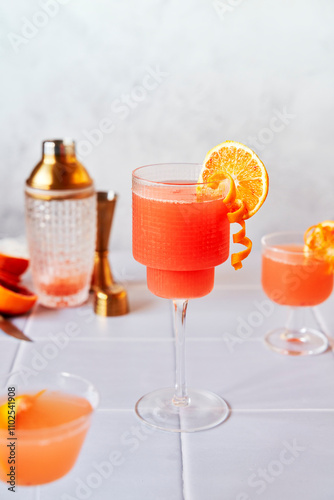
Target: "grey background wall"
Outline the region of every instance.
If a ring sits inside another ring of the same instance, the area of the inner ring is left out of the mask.
[[[70,136],[76,139],[80,158],[94,178],[99,189],[114,188],[120,195],[113,232],[112,247],[129,251],[131,244],[131,170],[143,164],[173,161],[202,162],[208,149],[228,138],[246,143],[258,153],[267,167],[270,177],[270,192],[265,206],[247,225],[256,249],[262,234],[269,231],[288,229],[304,229],[314,223],[334,217],[333,200],[334,175],[333,171],[334,3],[330,0],[171,0],[100,0],[96,2],[85,0],[18,0],[2,3],[0,9],[1,36],[0,41],[1,78],[0,89],[0,235],[14,236],[24,233],[23,182],[40,157],[42,139]]]

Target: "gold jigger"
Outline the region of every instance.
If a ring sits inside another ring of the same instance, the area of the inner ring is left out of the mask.
[[[117,194],[111,191],[105,192],[97,192],[97,235],[93,274],[92,279],[91,288],[95,293],[94,309],[95,313],[104,316],[116,316],[125,314],[129,312],[127,293],[123,286],[114,282],[108,258],[108,246],[115,207],[117,199]]]

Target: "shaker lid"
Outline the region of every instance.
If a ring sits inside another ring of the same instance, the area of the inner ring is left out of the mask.
[[[76,158],[75,151],[75,142],[71,139],[64,139],[62,140],[47,140],[43,142],[43,158],[34,169],[27,180],[26,185],[31,188],[41,190],[73,190],[93,187],[93,181],[84,167]]]

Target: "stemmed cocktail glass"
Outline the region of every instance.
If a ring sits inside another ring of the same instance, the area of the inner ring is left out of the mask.
[[[1,421],[0,430],[0,480],[7,482],[8,476],[13,470],[8,460],[9,454],[8,443],[12,443],[12,455],[15,466],[13,478],[15,485],[14,491],[28,485],[35,493],[35,499],[39,498],[39,486],[59,479],[69,472],[73,466],[79,454],[90,425],[92,414],[98,403],[98,393],[90,382],[78,376],[64,372],[33,374],[26,371],[19,371],[2,377],[0,397],[0,417]],[[14,410],[11,397],[14,392],[16,400],[16,406]],[[30,395],[35,399],[31,405]]]
[[[176,432],[208,429],[224,421],[228,415],[228,406],[221,397],[207,390],[187,389],[185,374],[185,327],[188,299],[205,296],[212,290],[214,283],[214,268],[226,260],[229,254],[229,225],[226,208],[221,194],[215,199],[205,200],[198,196],[198,189],[203,186],[196,184],[202,166],[195,164],[159,164],[137,168],[133,173],[133,255],[136,260],[147,266],[147,284],[150,291],[156,295],[173,301],[176,348],[176,379],[175,388],[159,389],[144,396],[137,402],[136,409],[137,415],[144,421],[152,426],[162,429]]]
[[[271,300],[281,305],[289,306],[290,314],[286,325],[275,329],[267,333],[265,341],[269,347],[279,353],[293,355],[318,354],[326,350],[328,346],[328,341],[325,335],[317,329],[309,327],[305,321],[305,313],[307,309],[323,302],[330,296],[333,288],[333,273],[328,262],[320,258],[309,250],[304,250],[304,234],[297,232],[283,232],[266,235],[262,239],[262,285],[265,292]]]

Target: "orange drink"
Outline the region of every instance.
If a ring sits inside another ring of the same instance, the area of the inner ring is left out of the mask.
[[[303,245],[293,245],[279,245],[272,249],[265,250],[262,257],[262,281],[263,289],[270,299],[279,304],[293,306],[314,306],[321,303],[329,297],[333,288],[333,274],[328,263],[324,260],[318,259],[311,255],[305,255]]]
[[[51,389],[45,389],[38,392],[16,392],[14,378],[7,383],[8,395],[15,393],[14,404],[12,397],[2,396],[0,402],[0,480],[10,484],[15,487],[39,485],[55,481],[69,472],[75,463],[90,425],[91,417],[96,401],[96,393],[87,386],[88,390],[81,391],[77,390],[81,385],[83,389],[87,382],[78,377],[67,374],[60,374],[57,379],[65,382],[57,384],[62,387],[58,390],[55,383]]]
[[[304,314],[307,307],[312,307],[321,303],[329,297],[333,288],[333,275],[332,266],[323,253],[314,251],[304,243],[304,234],[296,232],[283,232],[270,234],[262,238],[262,285],[264,291],[270,299],[279,304],[291,307],[289,319],[286,325],[270,331],[266,334],[265,341],[268,347],[282,354],[299,355],[319,354],[328,348],[328,339],[317,327],[313,328],[306,325]]]
[[[37,401],[32,406],[24,411],[19,412],[16,419],[16,433],[18,450],[16,456],[16,485],[36,485],[51,482],[65,475],[72,467],[79,453],[89,426],[90,421],[89,417],[93,410],[91,405],[86,399],[59,392],[47,391],[35,400]],[[5,445],[0,447],[0,480],[7,482],[7,476],[10,472],[10,466],[8,462],[8,449]],[[0,435],[7,430],[1,428]]]
[[[168,298],[192,298],[204,296],[212,290],[214,282],[214,267],[222,263],[229,257],[229,231],[230,225],[227,218],[227,210],[222,198],[206,201],[198,201],[196,197],[196,178],[192,185],[185,181],[181,184],[179,180],[147,188],[135,182],[133,194],[133,255],[136,260],[147,266],[147,285],[151,292],[161,297]]]
[[[140,398],[135,407],[138,417],[146,423],[154,427],[175,432],[192,432],[211,428],[223,422],[227,417],[229,412],[227,403],[218,395],[202,389],[188,389],[185,380],[185,327],[188,299],[201,297],[210,293],[214,285],[215,267],[226,261],[229,254],[230,222],[238,222],[242,228],[233,237],[233,242],[246,246],[244,250],[232,255],[232,265],[236,270],[242,267],[241,261],[247,257],[251,249],[251,242],[245,233],[245,219],[251,217],[260,207],[265,199],[268,188],[267,174],[262,163],[251,150],[238,143],[228,142],[220,145],[209,152],[203,165],[195,164],[162,164],[140,167],[132,172],[133,244],[133,257],[147,267],[147,284],[150,291],[160,297],[172,299],[174,315],[175,351],[176,359],[175,386],[156,390]],[[223,161],[215,161],[218,156]]]

